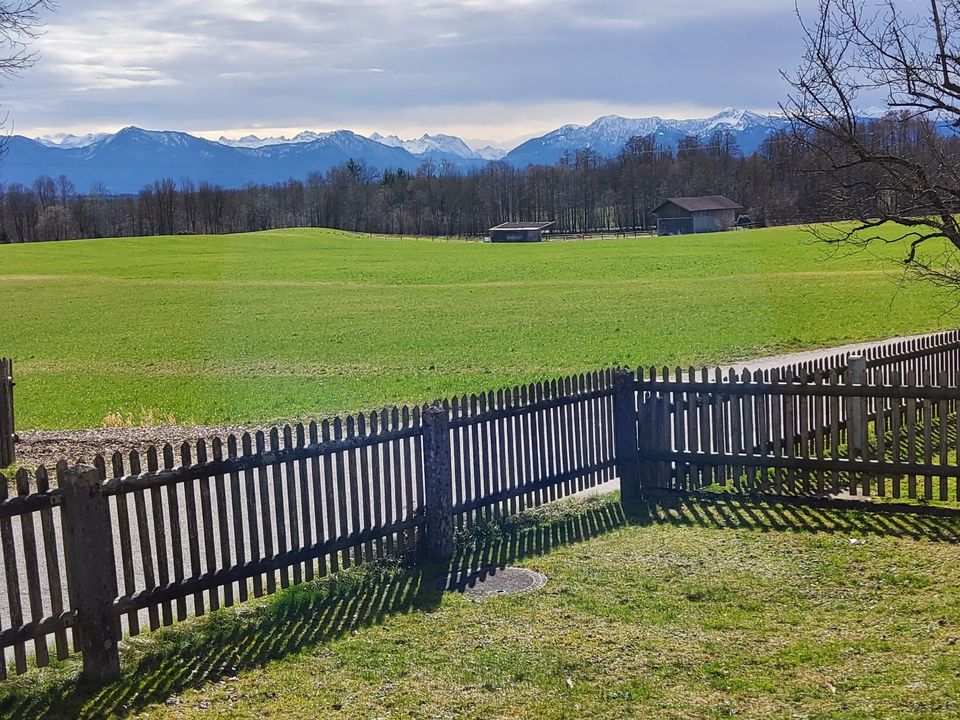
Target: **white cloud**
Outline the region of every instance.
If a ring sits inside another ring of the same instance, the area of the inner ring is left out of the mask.
[[[216,131],[265,127],[294,129],[367,128],[418,134],[427,130],[463,131],[474,137],[510,138],[611,112],[654,112],[664,115],[692,114],[729,105],[773,108],[783,92],[778,70],[799,60],[799,37],[791,3],[762,0],[472,0],[354,0],[152,0],[71,0],[51,20],[46,34],[38,43],[42,61],[28,76],[7,84],[2,101],[12,112],[19,132],[37,128],[96,130],[126,125]]]

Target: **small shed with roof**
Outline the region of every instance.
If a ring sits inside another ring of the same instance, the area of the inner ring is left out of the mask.
[[[543,240],[543,234],[549,232],[556,222],[509,222],[497,226],[489,230],[491,242],[499,243],[506,242],[539,242]]]
[[[713,232],[728,230],[736,226],[738,213],[743,209],[741,205],[721,195],[669,198],[654,210],[657,220],[658,235],[674,235]]]

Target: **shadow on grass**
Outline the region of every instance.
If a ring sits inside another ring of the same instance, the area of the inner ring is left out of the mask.
[[[0,718],[83,718],[124,717],[191,688],[214,682],[349,634],[353,630],[382,623],[389,615],[431,611],[438,607],[448,574],[466,569],[479,569],[549,552],[555,548],[588,539],[625,524],[625,519],[616,498],[571,505],[567,508],[530,517],[483,524],[458,537],[458,551],[450,567],[409,567],[396,558],[385,559],[287,590],[250,606],[225,610],[180,625],[126,641],[122,649],[123,679],[100,687],[80,682],[78,658],[0,685]]]
[[[826,501],[810,498],[752,497],[710,493],[663,494],[639,504],[629,512],[629,522],[635,525],[669,524],[713,528],[737,528],[768,532],[797,532],[880,536],[951,543],[960,542],[960,511],[947,511],[942,508],[907,507],[875,504]]]
[[[77,659],[0,685],[0,717],[27,718],[83,718],[124,717],[203,683],[214,682],[344,636],[357,629],[377,625],[395,613],[430,612],[438,607],[449,574],[481,578],[484,572],[609,533],[628,524],[641,527],[667,524],[708,529],[743,529],[762,532],[795,532],[885,536],[952,543],[960,542],[960,517],[813,506],[806,501],[747,498],[703,493],[650,498],[625,514],[616,495],[544,507],[537,511],[478,524],[457,536],[457,554],[449,567],[410,567],[393,557],[353,568],[331,577],[280,592],[271,598],[220,612],[125,642],[122,680],[97,688],[79,682]]]

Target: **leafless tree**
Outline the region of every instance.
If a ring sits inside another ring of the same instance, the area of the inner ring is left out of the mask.
[[[15,76],[32,66],[36,59],[36,53],[30,48],[31,44],[39,35],[43,22],[43,12],[55,9],[56,3],[52,0],[0,0],[0,74],[10,77]]]
[[[957,287],[960,283],[956,254],[960,247],[960,225],[956,214],[960,209],[960,49],[960,0],[923,0],[907,3],[896,0],[820,0],[818,14],[812,23],[801,19],[806,42],[805,58],[798,72],[786,76],[793,88],[782,108],[792,121],[795,134],[821,158],[825,181],[831,183],[833,211],[860,220],[852,226],[840,224],[814,231],[820,239],[840,247],[865,247],[875,242],[904,243],[904,264],[937,281]],[[879,102],[886,104],[886,114],[878,120],[865,117],[864,107]]]

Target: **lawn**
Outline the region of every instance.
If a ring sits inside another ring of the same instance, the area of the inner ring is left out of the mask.
[[[266,718],[583,718],[939,718],[960,716],[960,593],[954,572],[960,559],[960,519],[863,513],[704,499],[644,508],[627,522],[614,496],[549,510],[487,529],[461,541],[466,560],[494,558],[539,570],[550,579],[537,594],[473,602],[453,593],[438,594],[422,571],[393,567],[319,583],[240,610],[227,611],[134,641],[125,649],[126,680],[104,688],[85,689],[74,684],[75,662],[0,686],[0,712],[19,717]]]
[[[0,354],[16,359],[18,428],[22,430],[101,426],[108,415],[170,417],[181,423],[257,422],[307,417],[492,388],[545,376],[619,364],[704,364],[955,326],[957,317],[943,291],[916,283],[899,288],[901,248],[891,245],[851,256],[833,257],[799,228],[785,228],[702,236],[572,242],[522,246],[366,237],[326,230],[291,230],[228,236],[115,239],[0,246]]]

